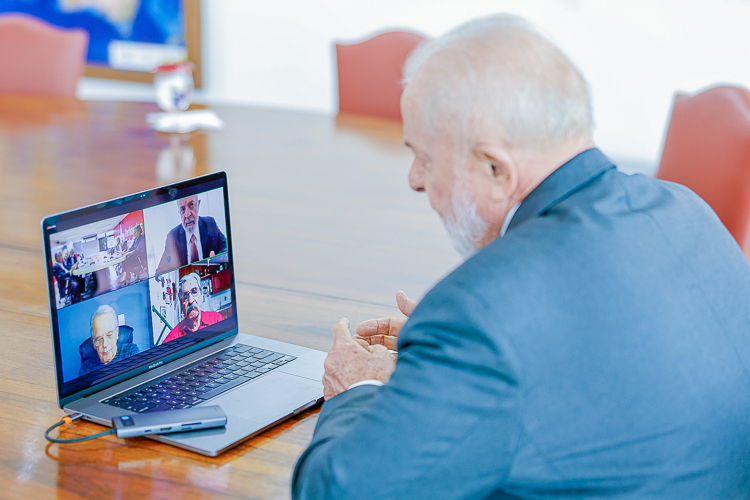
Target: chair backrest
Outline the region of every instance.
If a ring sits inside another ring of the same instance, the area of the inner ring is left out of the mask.
[[[427,38],[415,33],[400,31],[393,31],[380,34],[360,43],[352,44],[339,43],[335,44],[338,73],[338,85],[339,113],[359,114],[401,120],[400,106],[402,70],[407,56]]]
[[[89,37],[87,32],[82,29],[62,30],[31,16],[20,14],[9,14],[0,16],[0,93],[51,95],[75,97],[77,83],[84,70]]]
[[[714,210],[740,245],[750,261],[750,92],[742,88],[727,86],[718,86],[692,96],[676,94],[666,136],[657,177],[685,185],[702,197]]]

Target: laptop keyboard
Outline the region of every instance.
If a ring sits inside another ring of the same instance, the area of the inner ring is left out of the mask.
[[[102,403],[138,413],[143,413],[187,408],[200,404],[233,388],[267,373],[297,358],[296,357],[237,343],[208,359],[200,360],[194,364],[161,378],[149,382],[139,387],[104,400]]]

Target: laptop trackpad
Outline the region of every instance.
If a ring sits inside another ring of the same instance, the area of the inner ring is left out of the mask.
[[[276,421],[286,416],[303,405],[322,396],[323,392],[322,382],[318,382],[281,372],[275,372],[243,385],[217,398],[208,401],[206,405],[220,405],[231,421],[233,416],[252,421],[264,426]]]

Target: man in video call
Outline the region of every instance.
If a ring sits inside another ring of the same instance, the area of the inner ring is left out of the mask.
[[[181,278],[178,287],[179,292],[178,296],[181,303],[184,319],[171,330],[164,342],[168,342],[205,327],[219,322],[224,319],[220,313],[212,311],[203,311],[204,298],[200,282],[200,277],[195,273],[191,273]]]
[[[63,261],[65,266],[70,270],[72,270],[73,266],[77,263],[77,259],[74,251],[71,251],[66,248],[63,254]]]
[[[196,194],[176,201],[181,220],[181,224],[172,229],[166,236],[165,249],[157,269],[158,274],[213,256],[226,251],[227,247],[225,235],[220,230],[213,217],[199,217],[200,199]]]
[[[129,357],[138,353],[140,349],[133,343],[125,343],[118,346],[119,332],[119,327],[116,313],[113,308],[107,305],[102,305],[92,314],[90,326],[92,342],[97,355],[86,359],[82,364],[79,371],[79,377],[109,364]]]
[[[58,251],[55,255],[55,261],[53,265],[52,272],[58,283],[60,294],[63,295],[66,288],[67,288],[67,294],[70,295],[72,303],[77,303],[80,299],[83,286],[80,279],[72,274],[72,272],[76,266],[69,268],[64,265],[64,254]]]
[[[143,235],[143,231],[140,225],[136,225],[134,229],[134,239],[129,250],[125,253],[126,258],[123,262],[123,269],[126,273],[125,280],[129,282],[131,273],[135,276],[135,280],[138,281],[142,274],[146,274],[147,272],[146,262],[145,243]]]

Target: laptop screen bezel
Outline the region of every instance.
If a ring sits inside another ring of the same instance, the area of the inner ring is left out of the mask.
[[[226,172],[221,171],[128,195],[91,205],[47,216],[41,220],[41,227],[47,279],[48,299],[55,366],[56,386],[58,405],[62,408],[69,403],[96,393],[140,375],[182,357],[231,337],[238,333],[238,317],[236,305],[236,292],[228,192]],[[231,295],[234,306],[232,316],[218,324],[226,331],[168,354],[146,365],[138,367],[71,393],[64,392],[62,348],[57,313],[52,267],[52,251],[50,237],[54,233],[100,220],[144,209],[217,188],[222,188],[226,221],[226,236]]]

